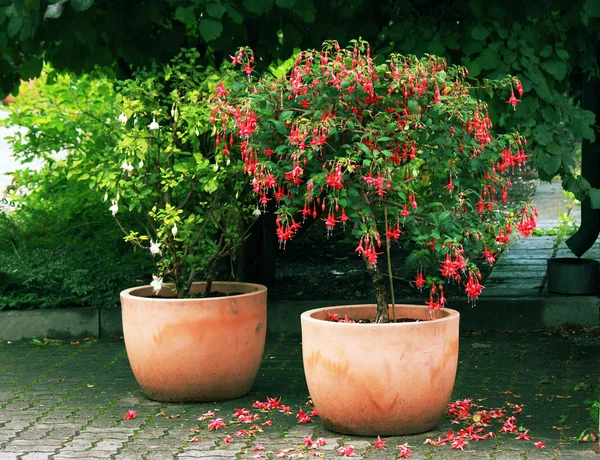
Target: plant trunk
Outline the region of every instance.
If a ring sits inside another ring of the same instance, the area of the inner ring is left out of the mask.
[[[385,323],[389,322],[389,315],[388,311],[389,305],[386,287],[386,281],[377,264],[372,264],[367,261],[365,261],[367,265],[367,269],[371,279],[377,303],[377,313],[375,321],[377,323]]]

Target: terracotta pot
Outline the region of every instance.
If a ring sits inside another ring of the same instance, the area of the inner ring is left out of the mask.
[[[337,314],[340,318],[347,314],[352,319],[376,318],[376,305],[358,305],[315,309],[301,314],[303,359],[306,378],[310,395],[325,427],[336,432],[355,435],[401,435],[419,433],[433,429],[446,409],[453,387],[458,363],[459,313],[448,308],[438,312],[439,320],[386,324],[352,324],[327,321],[327,313]],[[429,319],[429,310],[426,306],[396,305],[397,318]]]
[[[133,372],[142,390],[150,399],[173,402],[190,402],[213,401],[237,398],[248,393],[257,374],[264,349],[266,329],[266,310],[267,288],[257,284],[227,282],[213,282],[213,291],[242,294],[214,298],[180,299],[166,297],[175,295],[167,289],[160,291],[161,297],[152,298],[153,290],[149,285],[121,291],[121,298],[124,336],[127,353]],[[205,283],[193,283],[192,292],[202,292]]]

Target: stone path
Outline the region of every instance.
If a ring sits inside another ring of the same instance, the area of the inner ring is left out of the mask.
[[[581,432],[592,425],[584,400],[593,398],[592,390],[598,383],[598,353],[600,338],[599,332],[563,331],[559,333],[479,333],[462,336],[457,379],[452,401],[471,397],[481,408],[506,410],[506,415],[484,429],[498,433],[503,421],[520,405],[523,412],[516,415],[518,428],[529,429],[532,441],[516,440],[516,434],[500,434],[495,438],[477,442],[470,441],[463,451],[452,449],[449,445],[435,446],[423,444],[427,438],[435,439],[472,423],[472,418],[455,425],[446,415],[437,429],[425,434],[385,438],[388,448],[379,450],[373,446],[374,438],[344,436],[325,430],[317,416],[311,424],[298,424],[295,415],[301,406],[308,411],[308,394],[303,375],[299,337],[283,335],[269,338],[258,378],[250,395],[230,402],[194,404],[168,404],[148,400],[140,393],[128,363],[123,342],[95,341],[39,345],[28,342],[0,345],[0,460],[61,460],[85,458],[119,459],[258,458],[273,458],[284,449],[288,458],[313,457],[313,452],[325,458],[341,458],[338,447],[352,444],[357,458],[376,459],[395,459],[399,451],[394,446],[408,443],[412,452],[410,459],[595,459],[598,445],[575,442]],[[247,408],[260,415],[253,436],[237,437],[235,432],[249,428],[248,424],[237,424],[232,416],[236,408]],[[251,407],[255,400],[265,401],[267,396],[281,396],[283,403],[291,406],[292,414],[259,412]],[[303,448],[305,435],[315,438],[323,437],[328,443],[312,452]],[[230,425],[217,431],[208,431],[208,421],[219,416]],[[129,409],[137,411],[134,420],[122,419]],[[544,441],[546,449],[536,449],[533,441]],[[205,421],[197,420],[210,411],[215,413]],[[224,443],[225,435],[230,435],[234,442]],[[273,421],[271,426],[261,425],[268,420]],[[260,444],[265,450],[252,450]]]

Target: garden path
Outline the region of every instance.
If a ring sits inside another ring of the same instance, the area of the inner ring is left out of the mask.
[[[534,236],[530,238],[523,238],[511,245],[510,249],[501,255],[486,283],[486,288],[482,293],[482,298],[491,297],[536,297],[549,295],[545,288],[546,265],[547,259],[554,256],[561,257],[574,257],[563,240],[555,254],[553,247],[556,240],[556,236]],[[550,183],[544,182],[539,183],[532,201],[539,211],[538,230],[550,230],[558,227],[561,222],[557,212],[566,212],[568,200],[564,196],[560,182],[554,182]],[[600,259],[600,238],[596,243],[583,257]],[[571,215],[578,224],[581,220],[581,209],[577,203],[573,208]]]

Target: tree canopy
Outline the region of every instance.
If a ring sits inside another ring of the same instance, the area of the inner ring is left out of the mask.
[[[445,1],[421,0],[391,0],[376,2],[365,0],[142,0],[0,0],[0,98],[18,87],[19,80],[36,77],[41,71],[43,61],[51,62],[55,69],[82,72],[101,66],[111,68],[119,75],[129,75],[133,69],[155,61],[166,62],[183,47],[197,48],[209,63],[218,65],[240,46],[250,46],[260,58],[259,68],[287,59],[296,48],[318,47],[326,39],[334,39],[342,43],[359,36],[370,42],[375,52],[383,55],[391,51],[420,55],[427,53],[445,56],[452,63],[465,65],[473,78],[493,78],[507,74],[519,76],[525,92],[513,118],[500,118],[501,127],[517,126],[528,136],[534,162],[543,180],[561,175],[565,187],[581,199],[590,195],[594,208],[600,208],[600,191],[591,188],[582,177],[575,175],[575,140],[594,140],[594,114],[579,107],[582,78],[597,78],[598,72],[595,49],[600,33],[600,0],[544,0],[529,2],[471,0]],[[491,104],[490,111],[500,113],[497,105]]]

